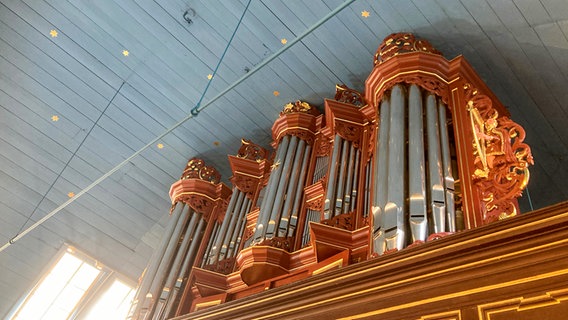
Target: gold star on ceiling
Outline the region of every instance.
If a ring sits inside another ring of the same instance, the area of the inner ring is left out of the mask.
[[[370,12],[365,10],[361,12],[361,16],[365,18],[368,18],[370,16]]]
[[[74,192],[70,192],[66,195],[70,198],[71,198],[75,196]]]
[[[212,74],[208,74],[207,77],[208,80],[211,80],[213,76]]]
[[[278,91],[274,91],[273,94],[275,96],[279,96],[280,94],[280,92]]]
[[[54,29],[53,28],[50,32],[51,37],[54,38],[58,36],[58,32]]]
[[[122,53],[125,57],[128,56],[129,56],[129,51],[127,50],[123,50]]]
[[[157,146],[158,149],[163,149],[164,147],[165,146],[161,143],[158,143]]]
[[[216,146],[219,146],[220,144],[220,142],[219,141],[215,141],[212,143]]]
[[[52,121],[55,122],[59,120],[59,117],[57,115],[53,115],[51,118]]]
[[[281,43],[285,45],[287,43],[287,39],[283,38],[282,40],[281,38]]]

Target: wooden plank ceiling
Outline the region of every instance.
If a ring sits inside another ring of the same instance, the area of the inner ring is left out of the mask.
[[[534,209],[568,199],[568,3],[564,0],[446,0],[357,1],[190,121],[175,130],[92,190],[0,254],[0,316],[5,315],[14,303],[37,281],[38,276],[64,242],[71,243],[132,279],[139,277],[167,220],[169,186],[178,179],[188,158],[198,156],[217,166],[226,182],[230,174],[226,155],[235,153],[242,137],[250,138],[268,147],[271,125],[286,102],[301,99],[321,107],[324,98],[333,97],[336,82],[360,89],[372,67],[373,54],[384,37],[393,32],[409,31],[429,40],[449,59],[463,53],[511,112],[513,119],[525,126],[536,164],[531,171],[530,192]],[[253,0],[215,78],[209,79],[245,7],[246,1],[169,0],[119,0],[111,1],[69,0],[0,0],[0,240],[2,244],[68,199],[69,194],[78,192],[191,112],[211,80],[204,103],[339,5],[342,0],[292,1]],[[525,212],[531,209],[526,195],[520,201]],[[182,18],[187,10],[192,24]]]

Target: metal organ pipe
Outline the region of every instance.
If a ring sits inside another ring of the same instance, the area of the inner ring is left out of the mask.
[[[416,85],[411,85],[409,90],[408,139],[408,158],[409,200],[409,218],[412,241],[426,241],[428,233],[426,202],[425,175],[424,138],[422,104],[422,98],[420,90]]]
[[[410,85],[406,88],[400,84],[394,86],[389,94],[385,94],[380,104],[380,120],[375,154],[375,169],[376,175],[373,198],[373,236],[374,252],[381,254],[387,250],[402,249],[410,242],[425,241],[431,233],[436,233],[455,230],[454,187],[446,106],[432,93],[426,92],[416,85]]]
[[[432,211],[434,231],[435,233],[444,231],[445,227],[445,197],[443,184],[441,151],[439,129],[439,122],[436,99],[434,95],[428,93],[426,100],[426,119],[427,127],[428,149],[429,178],[431,195],[430,206]]]
[[[175,304],[178,295],[184,282],[184,278],[186,278],[188,274],[189,267],[193,264],[195,256],[203,235],[203,230],[205,226],[205,220],[200,218],[192,239],[191,244],[183,262],[182,267],[179,273],[174,286],[173,291],[170,295],[170,297],[167,302],[164,315],[169,318],[172,308]]]
[[[388,139],[389,129],[390,107],[390,102],[388,96],[381,101],[380,108],[380,119],[377,140],[376,138],[377,144],[375,151],[375,155],[376,161],[375,166],[376,176],[373,200],[374,204],[373,205],[373,240],[375,251],[380,254],[384,252],[384,228],[382,218],[387,196],[388,170]]]
[[[345,183],[346,175],[346,168],[348,164],[347,156],[351,142],[347,141],[343,141],[342,146],[341,158],[339,162],[339,175],[338,179],[336,183],[335,206],[334,215],[339,215],[342,213],[343,205],[343,200]]]
[[[212,263],[216,263],[220,252],[224,236],[228,227],[229,222],[230,218],[229,218],[233,211],[240,193],[240,192],[237,188],[233,188],[233,192],[228,206],[221,226],[220,230],[216,236],[215,246],[211,250],[214,257]]]
[[[452,232],[456,231],[455,215],[454,184],[454,179],[452,169],[450,147],[446,111],[446,107],[440,100],[438,103],[440,130],[440,137],[442,149],[442,167],[444,179],[446,206],[446,231]]]
[[[338,163],[338,158],[342,143],[342,138],[338,135],[336,135],[334,140],[332,157],[331,162],[329,166],[330,170],[328,182],[327,187],[327,191],[326,198],[324,204],[324,219],[328,219],[332,217],[332,204],[335,187],[336,174]]]
[[[179,272],[183,266],[182,263],[185,256],[186,258],[188,248],[195,234],[195,228],[199,219],[201,219],[201,214],[197,213],[193,213],[189,223],[183,235],[183,238],[176,253],[175,258],[169,269],[169,272],[158,301],[154,305],[155,310],[153,314],[161,314],[163,308],[171,293]]]
[[[283,165],[282,172],[279,178],[279,182],[277,186],[276,194],[275,199],[273,203],[270,215],[270,219],[264,235],[267,238],[272,238],[275,234],[276,224],[279,217],[281,213],[283,200],[286,194],[287,185],[289,180],[291,171],[293,167],[293,160],[297,151],[298,137],[297,136],[290,137],[290,142]]]
[[[252,202],[249,198],[246,209],[241,220],[239,223],[238,229],[236,229],[236,233],[233,235],[234,239],[234,246],[229,250],[228,257],[230,258],[235,256],[239,249],[243,234],[246,224],[247,218],[247,214],[249,213],[252,206]]]
[[[231,253],[234,249],[236,244],[236,240],[239,235],[239,230],[242,223],[243,217],[245,217],[250,207],[250,200],[245,193],[242,193],[244,199],[242,204],[239,209],[238,216],[236,211],[235,214],[237,218],[233,224],[231,229],[228,234],[228,238],[224,241],[227,248],[227,253],[225,254],[225,258],[231,258]]]
[[[156,248],[152,256],[151,261],[144,273],[144,277],[140,285],[135,298],[136,305],[133,313],[128,316],[136,319],[141,312],[143,307],[145,308],[151,299],[152,298],[147,296],[149,290],[153,282],[160,264],[165,253],[166,248],[171,240],[171,235],[173,234],[175,227],[179,225],[179,221],[185,208],[185,203],[177,203],[171,215],[171,220],[170,220],[167,228],[161,238],[160,246]]]
[[[233,232],[239,215],[242,210],[244,200],[245,196],[244,193],[237,189],[236,190],[238,197],[237,202],[234,209],[230,214],[230,218],[227,216],[225,216],[224,220],[230,220],[228,228],[225,233],[221,235],[221,247],[218,253],[218,258],[215,260],[218,261],[225,259],[229,244],[231,236]]]
[[[276,233],[279,237],[286,236],[288,229],[288,223],[291,216],[291,212],[295,199],[296,193],[295,191],[299,186],[298,182],[302,174],[301,169],[306,144],[304,140],[300,140],[296,149],[290,176],[287,187],[286,194],[284,202],[284,206],[277,217],[276,222],[278,225],[278,229]]]
[[[355,210],[357,199],[357,192],[359,176],[359,169],[360,157],[361,153],[360,150],[356,150],[355,159],[355,165],[354,172],[353,185],[351,193],[351,198],[350,211],[351,211]]]
[[[405,215],[406,209],[404,191],[406,187],[405,174],[405,110],[405,103],[404,90],[401,85],[396,85],[392,90],[391,95],[390,106],[389,141],[388,166],[387,202],[385,206],[384,213],[382,217],[387,250],[394,249],[402,249],[405,244]]]
[[[155,275],[154,280],[150,288],[149,292],[153,300],[156,301],[158,300],[158,295],[164,283],[166,274],[168,273],[168,269],[173,258],[174,252],[178,245],[179,241],[183,228],[186,224],[189,218],[190,214],[195,214],[192,208],[188,206],[187,210],[183,212],[172,234],[169,242]]]
[[[213,245],[215,242],[220,226],[218,222],[215,222],[215,224],[211,233],[211,235],[209,239],[208,244],[204,253],[204,255],[201,264],[201,268],[202,268],[206,265],[211,263],[210,260],[213,256],[211,252]]]
[[[283,137],[281,142],[278,147],[277,154],[275,158],[272,171],[270,175],[267,187],[268,193],[262,202],[257,224],[252,243],[259,242],[264,237],[266,229],[270,216],[269,208],[273,205],[276,192],[276,186],[277,186],[281,176],[283,159],[286,154],[290,140],[290,136],[287,135]]]
[[[347,212],[351,211],[351,195],[353,187],[354,187],[353,182],[353,178],[354,174],[353,173],[355,166],[355,154],[357,150],[351,142],[349,153],[349,163],[347,171],[347,176],[344,195],[343,196],[343,212]]]
[[[296,228],[299,210],[300,210],[301,198],[303,192],[303,188],[306,176],[311,150],[311,146],[307,145],[304,150],[304,156],[303,154],[302,164],[301,168],[299,172],[300,173],[299,180],[296,186],[295,194],[294,199],[294,203],[292,208],[291,215],[288,220],[288,235],[289,237],[293,236]]]

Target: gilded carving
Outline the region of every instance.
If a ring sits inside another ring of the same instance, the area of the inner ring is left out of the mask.
[[[340,102],[348,103],[360,107],[367,105],[363,94],[360,92],[350,88],[345,85],[341,85],[337,84],[336,87],[336,93],[334,99]]]
[[[484,205],[482,209],[484,214],[484,218],[486,222],[503,219],[517,214],[515,204],[513,200],[521,195],[529,180],[528,166],[533,164],[533,160],[530,147],[524,143],[525,133],[522,127],[505,116],[499,117],[498,113],[492,106],[492,102],[490,98],[480,93],[470,85],[466,84],[463,89],[467,103],[466,107],[469,113],[473,137],[473,151],[475,171],[473,173],[473,181],[479,190],[481,199]]]
[[[307,102],[303,102],[303,101],[298,100],[292,103],[293,102],[291,102],[285,105],[283,111],[279,114],[282,115],[292,113],[300,112],[305,113],[312,113],[314,108],[309,104]]]
[[[374,64],[376,65],[380,64],[397,55],[406,53],[417,52],[425,52],[439,55],[443,55],[438,51],[427,41],[420,39],[416,39],[414,35],[409,33],[394,33],[387,37],[380,45],[375,55]]]
[[[221,178],[220,174],[215,168],[210,166],[206,166],[203,160],[197,158],[193,158],[189,160],[187,165],[183,172],[181,178],[182,180],[187,179],[199,179],[211,182],[212,183],[219,183]]]
[[[265,149],[258,145],[253,143],[249,140],[243,138],[241,141],[242,144],[237,153],[237,157],[245,159],[253,160],[259,162],[263,160],[268,158],[269,152]]]

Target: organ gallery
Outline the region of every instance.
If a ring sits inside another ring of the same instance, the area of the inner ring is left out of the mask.
[[[565,203],[522,215],[517,202],[529,180],[529,166],[534,162],[522,127],[509,118],[508,112],[462,56],[447,61],[428,41],[400,32],[387,37],[378,48],[363,93],[338,84],[334,99],[324,100],[321,109],[301,100],[286,104],[272,126],[272,148],[267,149],[246,138],[228,159],[233,173],[229,185],[222,183],[218,171],[198,158],[190,159],[181,177],[169,190],[172,202],[170,223],[142,278],[130,315],[130,319],[251,319],[530,319],[542,311],[558,319],[568,311],[568,255],[567,240],[568,211]]]

